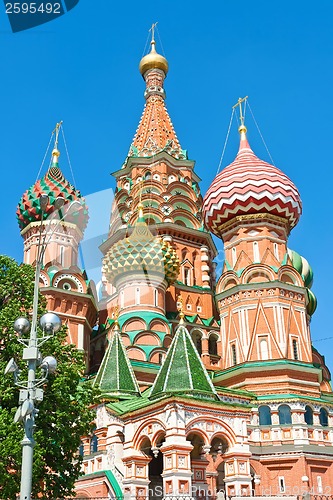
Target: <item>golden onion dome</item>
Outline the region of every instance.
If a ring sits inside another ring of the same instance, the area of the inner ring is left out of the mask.
[[[165,57],[157,53],[155,47],[156,43],[154,39],[151,42],[151,49],[150,53],[144,56],[141,60],[139,65],[139,69],[142,76],[146,73],[145,72],[151,69],[159,69],[163,71],[166,75],[168,71],[168,63]]]

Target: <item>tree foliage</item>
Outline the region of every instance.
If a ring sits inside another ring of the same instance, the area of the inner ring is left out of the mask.
[[[33,476],[32,497],[42,496],[46,499],[68,496],[73,493],[74,483],[80,472],[81,458],[77,454],[81,436],[89,434],[94,414],[89,408],[94,398],[93,390],[88,382],[81,382],[84,371],[83,354],[73,345],[66,344],[66,326],[59,333],[47,341],[41,348],[43,356],[52,355],[57,359],[58,367],[55,375],[50,375],[44,389],[44,400],[38,405],[39,413],[36,419]],[[17,336],[13,329],[13,322],[20,316],[31,317],[33,297],[34,269],[27,265],[19,265],[11,258],[0,255],[0,439],[0,498],[12,500],[19,491],[22,447],[20,443],[24,433],[22,424],[14,424],[13,418],[18,405],[18,391],[11,376],[2,376],[8,360],[13,357],[21,370],[20,379],[26,379],[26,366],[22,359],[22,346],[17,340]],[[40,295],[38,311],[39,316],[45,312],[45,299]]]

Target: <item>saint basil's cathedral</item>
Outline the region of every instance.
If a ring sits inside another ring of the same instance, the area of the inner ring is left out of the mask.
[[[75,486],[79,498],[136,496],[152,498],[176,496],[202,497],[222,492],[228,496],[278,495],[310,493],[330,494],[333,483],[333,395],[330,383],[330,374],[323,357],[311,344],[310,319],[316,308],[316,299],[311,289],[313,273],[306,259],[287,247],[288,235],[298,222],[302,211],[300,195],[292,181],[278,168],[258,158],[249,145],[241,111],[240,144],[234,161],[217,175],[203,199],[193,162],[181,146],[166,108],[164,83],[168,70],[168,61],[156,51],[153,36],[150,51],[140,62],[140,71],[146,84],[144,110],[124,164],[114,174],[116,186],[108,237],[100,246],[103,256],[101,293],[97,300],[95,286],[78,266],[79,245],[88,221],[88,211],[83,196],[64,177],[59,165],[58,140],[47,173],[22,195],[17,214],[24,245],[24,263],[35,264],[41,223],[40,194],[50,196],[41,232],[51,231],[40,278],[41,293],[46,297],[48,309],[59,315],[68,326],[68,341],[85,352],[87,372],[102,395],[96,410],[95,429],[92,435],[83,437],[79,453],[83,456],[82,474]],[[223,241],[225,257],[221,276],[216,278],[214,258],[218,254],[211,234]],[[70,208],[63,221],[52,218],[52,204],[59,195]]]

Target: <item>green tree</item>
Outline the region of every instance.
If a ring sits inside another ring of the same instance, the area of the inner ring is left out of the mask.
[[[57,359],[58,369],[54,375],[50,375],[44,389],[44,399],[38,407],[39,413],[36,420],[33,475],[32,498],[41,493],[46,500],[72,495],[75,480],[79,476],[81,459],[77,454],[81,436],[90,434],[94,412],[90,409],[96,395],[88,382],[82,382],[84,367],[83,355],[72,345],[65,344],[66,326],[60,332],[46,342],[41,349],[43,355],[52,355]],[[20,442],[23,437],[23,424],[14,424],[13,418],[18,405],[18,391],[10,375],[3,376],[4,369],[10,358],[14,357],[22,372],[20,376],[23,380],[26,375],[26,367],[22,359],[22,346],[17,340],[17,336],[13,329],[14,320],[20,316],[30,317],[33,299],[34,269],[27,265],[19,265],[11,258],[0,255],[0,472],[0,498],[13,500],[20,489],[21,447]],[[38,311],[39,316],[45,312],[45,299],[40,295]]]

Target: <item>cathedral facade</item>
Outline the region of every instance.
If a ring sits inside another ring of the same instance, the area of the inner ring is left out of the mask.
[[[194,165],[180,144],[165,105],[164,81],[168,71],[168,62],[156,51],[153,37],[150,52],[140,61],[140,71],[145,83],[145,107],[125,162],[115,173],[116,189],[108,237],[99,247],[103,253],[101,296],[97,297],[94,285],[78,266],[79,245],[88,220],[87,208],[81,195],[64,177],[60,169],[57,140],[47,174],[23,195],[18,208],[18,219],[24,243],[24,262],[34,265],[40,230],[52,229],[45,256],[40,285],[49,309],[57,313],[68,325],[68,341],[85,352],[87,373],[103,396],[96,410],[95,430],[91,436],[83,436],[79,453],[83,456],[82,475],[75,486],[79,498],[131,496],[153,498],[173,496],[205,497],[222,492],[227,496],[333,494],[333,398],[329,371],[322,356],[311,346],[310,319],[316,308],[316,299],[311,289],[313,273],[306,259],[288,247],[288,235],[301,217],[302,205],[298,189],[280,169],[259,159],[249,146],[241,112],[240,145],[234,161],[217,175],[203,199]],[[221,277],[216,277],[214,259],[217,253],[212,234],[223,241],[225,257]],[[64,198],[68,217],[52,219],[52,200]],[[38,201],[41,194],[47,194],[51,200],[41,227]]]

